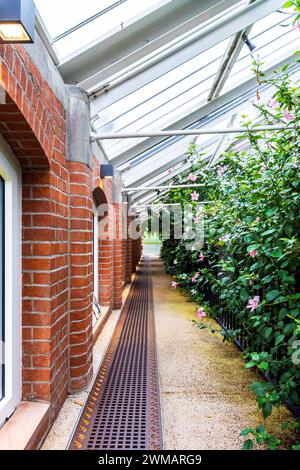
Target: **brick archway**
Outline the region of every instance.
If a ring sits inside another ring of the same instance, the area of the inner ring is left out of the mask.
[[[113,307],[113,298],[114,294],[113,289],[112,282],[114,275],[114,269],[113,260],[114,256],[113,249],[113,237],[112,233],[113,229],[113,209],[103,189],[98,187],[93,190],[93,195],[98,214],[98,273],[99,278],[98,282],[99,290],[99,301],[100,305]]]

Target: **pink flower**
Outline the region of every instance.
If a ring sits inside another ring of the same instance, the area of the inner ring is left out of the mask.
[[[255,220],[258,222],[260,221],[260,217],[258,215],[258,218],[257,216]]]
[[[188,180],[194,182],[197,180],[197,176],[193,174],[191,174],[188,176]]]
[[[205,311],[203,307],[199,307],[197,311],[197,315],[199,318],[200,319],[204,318],[206,315]]]
[[[204,261],[205,257],[203,253],[201,252],[199,256],[199,259],[202,263]]]
[[[296,25],[293,29],[293,30],[298,29],[299,32],[300,30],[300,22],[299,19],[296,23]]]
[[[293,115],[290,113],[289,112],[289,111],[285,109],[283,112],[283,114],[284,118],[288,121],[290,121],[294,119]]]
[[[171,286],[174,290],[175,288],[176,290],[178,283],[174,281],[172,281]]]
[[[249,278],[249,286],[251,287],[253,284],[253,282],[251,278]]]
[[[258,254],[258,250],[254,249],[255,250],[252,250],[249,252],[249,256],[254,257],[256,257]]]
[[[254,298],[249,300],[247,307],[248,308],[250,309],[250,312],[254,311],[257,307],[258,309],[260,297],[259,296],[255,296]]]
[[[271,99],[268,104],[268,106],[272,108],[272,109],[276,109],[279,105],[277,101],[273,99]]]
[[[199,195],[196,191],[193,191],[192,195],[191,193],[191,197],[192,201],[198,201],[199,197]]]
[[[219,240],[225,242],[225,243],[230,240],[230,235],[228,234],[227,234],[223,235],[223,236],[219,238]]]
[[[200,217],[196,217],[193,219],[195,224],[199,224],[200,222]]]
[[[192,278],[191,281],[192,283],[196,283],[197,278],[199,278],[200,274],[200,272],[196,272]]]
[[[225,170],[225,169],[222,165],[218,165],[218,172],[219,176],[222,176],[224,174]]]

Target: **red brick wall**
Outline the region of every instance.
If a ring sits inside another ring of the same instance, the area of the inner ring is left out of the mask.
[[[86,164],[67,161],[66,130],[66,111],[63,106],[21,46],[0,45],[0,82],[6,93],[5,103],[0,104],[0,130],[22,167],[23,272],[22,312],[23,348],[23,399],[51,402],[51,421],[55,417],[68,393],[80,390],[86,387],[92,377],[93,227],[93,199],[96,204],[108,203],[107,225],[109,233],[114,231],[114,236],[105,240],[103,232],[99,231],[99,282],[100,302],[114,308],[121,307],[123,279],[130,280],[132,265],[137,262],[140,249],[137,243],[121,240],[122,222],[119,205],[113,203],[113,189],[111,181],[105,180],[99,185],[99,162],[94,158],[92,171]],[[99,227],[103,226],[103,220],[99,220]]]
[[[7,93],[6,104],[0,104],[0,130],[20,162],[23,170],[23,326],[23,399],[51,401],[53,405],[53,415],[57,412],[67,393],[68,371],[68,188],[68,174],[65,161],[66,153],[66,112],[22,47],[18,46],[0,45],[1,69],[1,84]]]
[[[80,390],[88,385],[92,375],[92,346],[93,342],[92,331],[92,322],[93,282],[93,213],[91,183],[92,185],[91,172],[86,165],[73,162],[69,164],[70,178],[70,290],[70,379],[69,389],[71,393]]]

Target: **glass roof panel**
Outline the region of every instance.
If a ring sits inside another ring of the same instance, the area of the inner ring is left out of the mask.
[[[190,106],[201,102],[205,102],[229,42],[228,39],[190,60],[161,77],[104,110],[98,120],[101,126],[95,124],[96,129],[101,132],[136,131],[147,129],[158,129],[163,127]],[[131,138],[130,141],[116,141],[104,142],[104,146],[111,158],[134,145],[139,141]]]
[[[89,0],[83,4],[81,1],[67,0],[34,0],[35,3],[56,46],[60,59],[64,58],[74,53],[86,45],[107,33],[117,28],[123,28],[125,23],[136,16],[146,12],[149,8],[159,4],[162,0],[144,0],[139,2],[135,0]],[[66,31],[70,33],[65,36]]]
[[[295,52],[296,44],[300,37],[299,30],[291,26],[291,17],[285,14],[279,12],[275,12],[255,24],[249,35],[250,40],[256,47],[251,55],[248,47],[244,45],[240,54],[222,91],[224,93],[234,88],[239,84],[249,79],[253,76],[252,66],[253,58],[259,59],[262,64],[262,70],[271,67],[279,61]]]

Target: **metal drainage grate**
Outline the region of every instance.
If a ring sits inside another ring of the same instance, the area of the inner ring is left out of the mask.
[[[156,346],[150,266],[150,259],[143,258],[140,269],[121,314],[120,318],[96,380],[83,411],[68,449],[75,450],[98,450],[103,449],[130,450],[135,449],[158,450],[162,448],[162,441]]]

